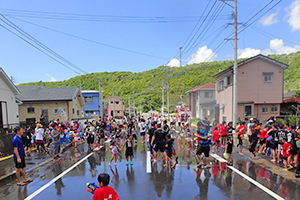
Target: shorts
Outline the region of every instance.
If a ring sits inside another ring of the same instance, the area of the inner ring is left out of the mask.
[[[226,135],[221,135],[221,138],[224,139],[228,136]]]
[[[137,135],[136,134],[132,134],[132,138],[136,140],[137,140]]]
[[[178,122],[178,126],[181,126],[181,122]]]
[[[272,143],[271,141],[271,147],[273,150],[277,149],[278,145],[278,142],[274,142]]]
[[[53,152],[55,156],[57,154],[60,153],[60,143],[53,143],[54,151]]]
[[[145,136],[145,132],[140,132],[141,137],[142,136]]]
[[[282,157],[283,160],[287,160],[289,158],[287,157]]]
[[[25,161],[25,157],[23,158],[21,158],[21,163],[19,163],[17,162],[17,158],[14,158],[15,163],[15,167],[18,169],[22,169],[26,167]]]
[[[264,139],[260,139],[260,145],[261,145],[265,144],[266,140],[265,137]]]
[[[166,150],[166,153],[169,158],[173,157],[172,156],[172,150]]]
[[[87,140],[88,145],[89,144],[93,144],[94,142],[94,138],[92,137],[88,137]]]
[[[129,156],[133,156],[133,151],[132,147],[128,147],[127,149],[126,147],[125,157],[127,158]]]
[[[293,147],[293,148],[290,152],[291,155],[293,156],[297,154],[298,153],[297,149],[298,151],[297,147]]]
[[[202,155],[200,154],[204,153],[205,157],[209,157],[209,153],[210,149],[209,146],[203,147],[200,146],[198,149],[196,154],[198,155]]]
[[[238,148],[241,149],[243,149],[243,145],[241,144],[239,144]]]
[[[267,141],[266,148],[271,148],[271,142],[269,141]]]
[[[159,152],[164,152],[165,150],[165,143],[164,142],[160,142],[156,144],[155,143],[154,151],[156,152],[161,151]]]

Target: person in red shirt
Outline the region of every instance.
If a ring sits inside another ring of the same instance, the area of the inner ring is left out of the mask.
[[[220,126],[221,138],[221,143],[222,147],[225,147],[227,132],[227,126],[225,120],[222,124],[221,128]]]
[[[290,155],[290,151],[293,149],[290,143],[287,142],[287,138],[285,137],[283,137],[282,140],[284,144],[283,145],[281,153],[282,153],[284,162],[284,169],[282,170],[287,171],[289,168],[290,170],[291,165],[290,167],[290,163],[287,162],[288,159]]]
[[[245,122],[241,122],[241,124],[238,129],[238,132],[237,145],[239,149],[239,154],[242,155],[243,155],[242,151],[243,147],[243,138],[244,134],[246,131],[246,129]]]
[[[98,176],[98,183],[100,187],[96,189],[93,196],[93,200],[120,200],[119,196],[118,195],[112,187],[108,186],[108,185],[110,181],[110,177],[107,173],[103,173]]]
[[[265,137],[268,131],[271,127],[267,125],[261,132],[259,138],[259,145],[260,145],[258,153],[261,153],[264,147],[265,148],[266,146],[266,139]]]
[[[217,127],[215,127],[212,133],[213,137],[213,140],[214,144],[212,150],[213,154],[214,152],[215,147],[216,148],[218,153],[219,149],[218,149],[220,146],[220,139],[219,141],[220,137],[220,132]]]

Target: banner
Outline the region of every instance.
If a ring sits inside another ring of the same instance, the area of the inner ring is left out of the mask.
[[[109,109],[108,110],[108,117],[110,120],[111,116],[111,111],[113,110]]]
[[[186,106],[184,109],[184,122],[186,122],[187,111],[188,109]]]
[[[177,121],[179,116],[180,118],[180,111],[181,107],[177,107]]]

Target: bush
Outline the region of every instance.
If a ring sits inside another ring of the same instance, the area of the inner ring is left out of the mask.
[[[276,120],[278,122],[282,124],[286,124],[286,121],[280,118]]]
[[[289,124],[297,124],[297,120],[296,115],[292,115],[289,119]]]

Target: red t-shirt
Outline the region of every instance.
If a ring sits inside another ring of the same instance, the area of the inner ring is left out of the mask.
[[[219,140],[220,136],[219,134],[221,133],[217,130],[215,130],[211,133],[213,134],[213,139],[214,141]]]
[[[284,157],[289,157],[290,156],[290,152],[292,149],[292,147],[290,143],[286,142],[283,144],[282,151],[283,158]]]
[[[104,186],[104,187],[97,188],[95,191],[93,196],[93,200],[106,200],[104,199],[111,200],[120,200],[119,196],[118,195],[115,191],[114,188],[108,186]]]
[[[220,131],[222,136],[226,136],[227,134],[226,126],[222,125],[220,128]]]
[[[263,129],[259,137],[260,139],[264,139],[266,134],[268,130],[267,129]]]
[[[239,126],[238,130],[238,134],[242,134],[246,131],[246,127],[244,125],[240,125],[242,126]]]

